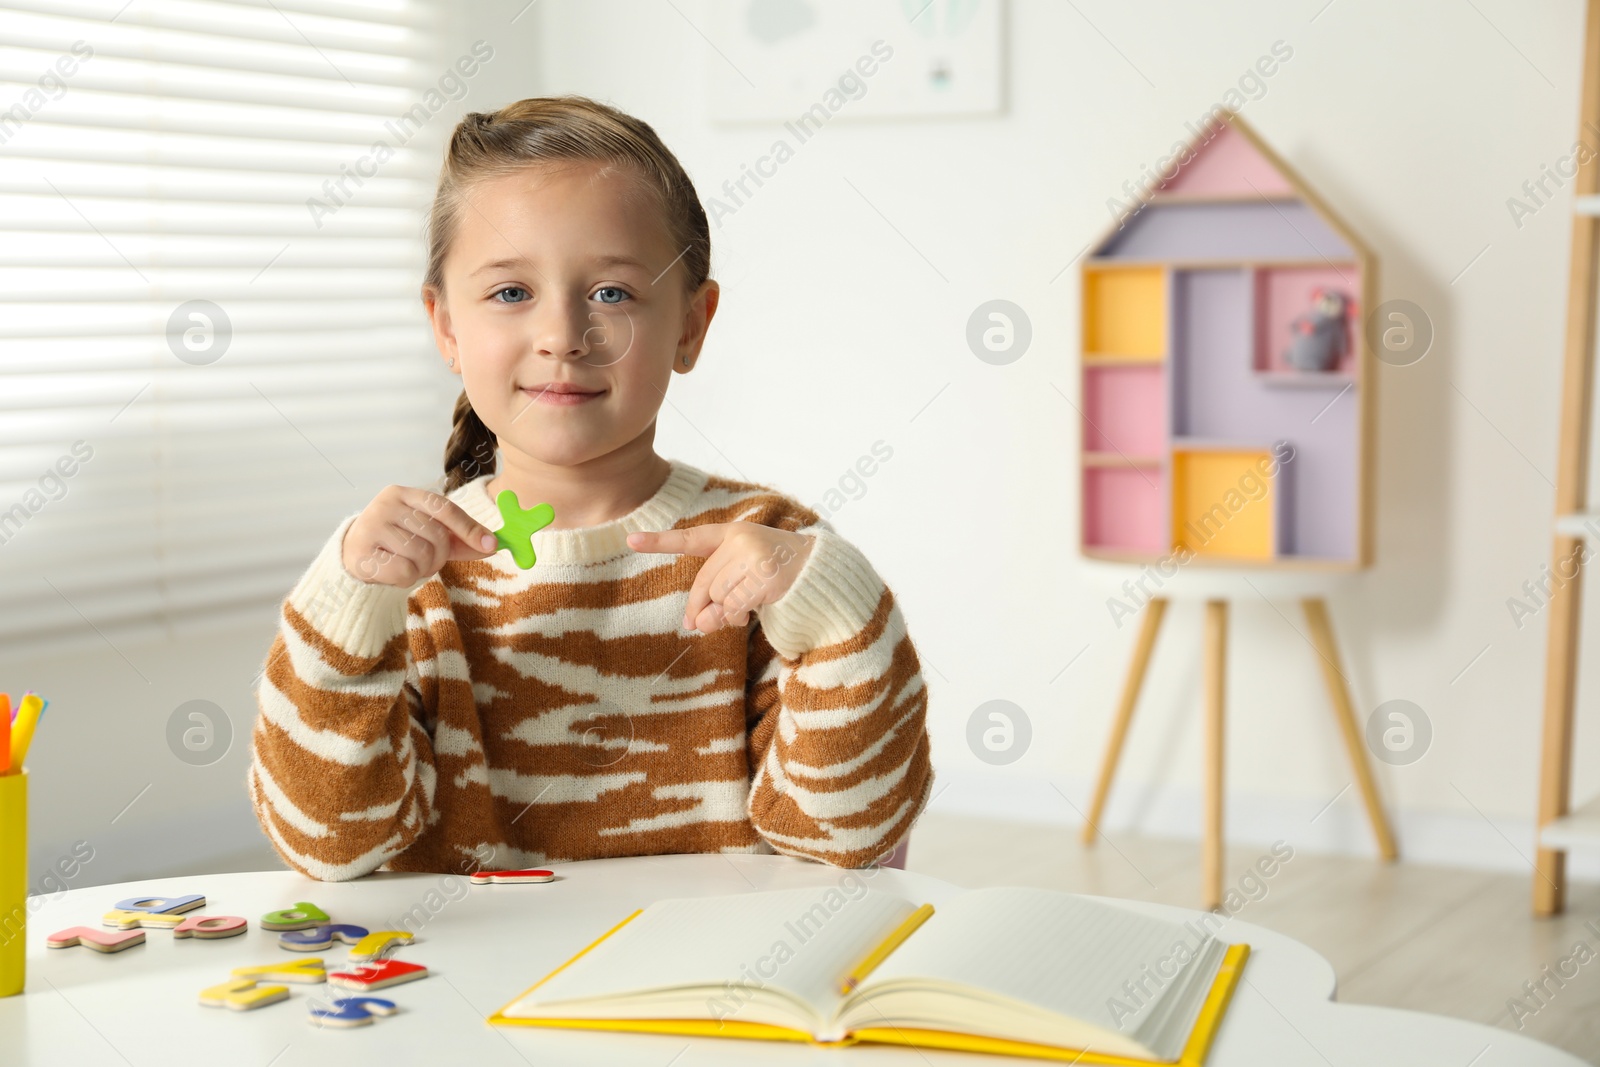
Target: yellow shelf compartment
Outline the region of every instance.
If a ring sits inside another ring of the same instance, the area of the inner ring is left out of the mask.
[[[1131,269],[1103,267],[1095,263],[1085,264],[1082,277],[1082,353],[1101,365],[1124,361],[1152,362],[1165,359],[1167,353],[1169,273],[1164,266],[1150,266]]]
[[[1173,549],[1186,548],[1196,556],[1217,560],[1274,561],[1279,557],[1281,490],[1276,474],[1262,475],[1262,469],[1281,471],[1270,445],[1237,445],[1221,443],[1174,443],[1171,462],[1171,516]]]

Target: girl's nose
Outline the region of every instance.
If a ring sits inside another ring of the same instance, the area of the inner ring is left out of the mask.
[[[543,303],[532,319],[532,332],[531,344],[535,354],[562,359],[578,359],[585,355],[593,338],[587,336],[591,324],[587,320],[582,306],[566,299],[553,298]]]

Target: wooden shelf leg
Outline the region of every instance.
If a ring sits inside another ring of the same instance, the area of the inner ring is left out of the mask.
[[[1582,566],[1578,538],[1556,537],[1554,547],[1554,566],[1563,576],[1569,566],[1578,570],[1566,584],[1553,590],[1547,608],[1549,615],[1537,829],[1567,813],[1570,800],[1573,714],[1578,662],[1578,638],[1580,630]],[[1565,851],[1539,848],[1536,852],[1532,907],[1536,916],[1549,916],[1561,913],[1565,906]]]
[[[1332,707],[1381,856],[1385,860],[1396,860],[1398,853],[1393,834],[1376,788],[1369,758],[1344,676],[1341,671],[1338,652],[1325,599],[1318,597],[1309,597],[1302,600],[1302,605]]]
[[[1153,598],[1145,608],[1111,732],[1103,758],[1097,783],[1085,824],[1081,830],[1082,843],[1092,846],[1099,831],[1099,825],[1152,653],[1168,604],[1166,598]]]
[[[1203,840],[1203,906],[1209,910],[1220,908],[1223,897],[1223,849],[1226,648],[1228,607],[1226,600],[1209,600],[1206,605],[1204,648],[1205,746],[1205,784]]]

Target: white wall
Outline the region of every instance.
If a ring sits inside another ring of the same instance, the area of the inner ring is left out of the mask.
[[[936,764],[950,784],[935,805],[1064,822],[1078,817],[1047,779],[1084,807],[1135,628],[1111,623],[1103,587],[1075,555],[1077,419],[1077,317],[1076,270],[1060,271],[1107,222],[1106,204],[1281,39],[1294,53],[1241,112],[1362,233],[1381,259],[1381,294],[1421,303],[1438,331],[1434,350],[1413,368],[1380,367],[1377,566],[1330,598],[1360,712],[1397,697],[1420,704],[1434,724],[1433,748],[1415,765],[1378,768],[1408,854],[1526,869],[1536,786],[1545,617],[1515,627],[1505,601],[1548,560],[1569,194],[1514,226],[1505,200],[1570,149],[1576,127],[1582,6],[1571,0],[1541,6],[1355,0],[1177,5],[1016,1],[1007,33],[1010,111],[997,119],[849,121],[848,106],[712,235],[723,301],[698,372],[679,383],[661,419],[662,450],[815,500],[880,438],[895,454],[835,518],[899,594],[928,674]],[[1294,600],[1270,604],[1249,593],[1233,610],[1228,768],[1234,836],[1371,852],[1353,790],[1309,822],[1351,780]],[[647,119],[679,156],[706,199],[770,146],[774,129],[713,127],[706,119],[704,71],[719,33],[706,5],[543,0],[545,91],[593,94]],[[1127,751],[1112,815],[1160,832],[1198,832],[1200,607],[1189,602],[1171,612]],[[998,696],[1023,706],[1035,731],[1028,754],[1003,771],[986,767],[967,750],[964,725],[976,705]],[[998,296],[1023,306],[1035,329],[1030,352],[1005,368],[980,363],[962,339],[971,309]],[[1579,795],[1595,790],[1600,716],[1590,686],[1580,711]]]
[[[1295,52],[1242,112],[1364,236],[1380,257],[1382,296],[1414,299],[1431,313],[1439,340],[1421,364],[1379,373],[1378,566],[1331,596],[1360,710],[1400,697],[1423,706],[1436,730],[1432,750],[1411,767],[1378,767],[1408,855],[1526,869],[1535,796],[1545,617],[1516,629],[1505,603],[1547,561],[1568,227],[1567,194],[1515,227],[1504,201],[1570,148],[1576,123],[1581,5],[1353,0],[1186,5],[1014,0],[1007,35],[1010,110],[998,119],[832,122],[712,236],[723,301],[696,373],[678,381],[659,423],[662,453],[815,501],[881,439],[894,454],[832,521],[865,550],[900,598],[929,679],[935,759],[946,783],[934,806],[1069,823],[1084,804],[1134,630],[1112,624],[1102,585],[1076,555],[1076,413],[1077,274],[1062,269],[1107,220],[1105,203],[1281,39]],[[271,639],[271,618],[240,632],[128,652],[156,682],[135,687],[110,649],[51,661],[0,655],[0,678],[51,694],[54,736],[33,758],[35,865],[78,837],[97,844],[88,880],[271,862],[243,800],[252,679]],[[461,106],[482,110],[534,93],[581,92],[607,100],[652,123],[708,198],[770,145],[772,130],[714,128],[706,119],[704,70],[718,32],[703,4],[542,0],[509,25],[520,5],[478,0],[461,8],[457,37],[492,41],[498,53]],[[1228,768],[1233,838],[1370,852],[1352,791],[1310,823],[1350,779],[1295,605],[1250,597],[1233,610]],[[1112,820],[1170,834],[1197,832],[1199,607],[1183,602],[1171,612],[1123,765]],[[234,750],[210,768],[172,761],[161,732],[173,706],[198,696],[222,704],[234,722]],[[1034,726],[1030,751],[1009,769],[989,769],[966,749],[965,724],[976,705],[998,696],[1022,705]],[[995,296],[1021,304],[1034,324],[1032,349],[1010,367],[980,363],[963,342],[970,310]],[[1590,685],[1580,706],[1579,796],[1594,790],[1600,716]]]

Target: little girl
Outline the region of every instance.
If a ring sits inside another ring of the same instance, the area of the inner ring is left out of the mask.
[[[484,866],[516,868],[591,858],[689,852],[786,853],[845,867],[867,866],[897,847],[928,800],[932,778],[925,727],[926,689],[895,598],[862,554],[813,511],[771,488],[712,475],[654,452],[656,421],[671,375],[691,372],[718,304],[706,217],[689,177],[647,123],[584,97],[526,99],[489,114],[467,114],[451,136],[429,222],[424,302],[444,364],[462,378],[441,492],[391,485],[339,526],[288,596],[260,688],[248,788],[263,830],[289,865],[319,880],[348,880],[378,869],[456,873]],[[556,520],[532,536],[537,563],[523,571],[496,543],[498,493],[511,489],[523,507],[551,503]]]

